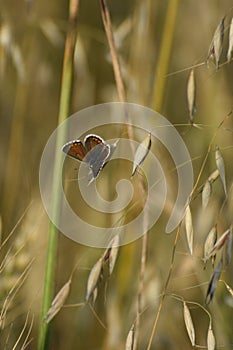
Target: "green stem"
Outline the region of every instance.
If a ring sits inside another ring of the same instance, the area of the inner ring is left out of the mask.
[[[61,89],[58,123],[58,125],[61,123],[69,116],[70,105],[72,93],[73,60],[76,38],[76,27],[79,4],[79,0],[70,0],[69,21],[69,25],[66,39],[64,55],[63,66]],[[46,264],[45,273],[44,288],[41,317],[38,341],[38,350],[49,349],[49,325],[45,321],[45,317],[51,304],[54,291],[54,283],[56,259],[58,232],[57,227],[50,221]],[[61,193],[57,190],[60,179],[60,170],[62,166],[62,152],[56,152],[55,158],[52,194],[52,217],[55,222],[58,220],[60,212],[60,199]],[[65,140],[65,128],[58,129],[56,144],[57,143],[56,149],[60,149]]]
[[[168,5],[166,17],[164,27],[161,46],[154,76],[154,83],[152,95],[152,100],[151,107],[157,111],[161,111],[164,96],[164,92],[166,84],[166,77],[168,70],[169,60],[170,58],[173,39],[175,24],[179,0],[169,0]]]

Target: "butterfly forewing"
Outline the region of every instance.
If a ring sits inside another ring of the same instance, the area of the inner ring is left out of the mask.
[[[83,161],[87,153],[87,151],[81,141],[77,140],[66,143],[63,147],[62,150],[62,151],[69,156],[79,160],[82,161]]]
[[[88,152],[94,148],[95,146],[103,144],[103,145],[105,144],[104,140],[100,137],[95,135],[90,135],[86,136],[84,141],[85,147],[87,151]]]

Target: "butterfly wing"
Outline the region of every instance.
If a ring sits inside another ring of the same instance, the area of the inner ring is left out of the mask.
[[[87,152],[87,151],[83,144],[80,140],[75,140],[65,144],[62,149],[63,152],[69,156],[78,160],[83,161],[86,156]]]
[[[99,136],[92,134],[86,136],[84,141],[85,147],[88,153],[90,151],[95,147],[99,145],[104,145],[105,143],[103,139]]]
[[[87,154],[86,159],[89,164],[91,171],[92,169],[93,178],[96,178],[99,174],[101,170],[105,164],[110,152],[110,146],[105,144],[95,146],[91,151],[90,150]]]

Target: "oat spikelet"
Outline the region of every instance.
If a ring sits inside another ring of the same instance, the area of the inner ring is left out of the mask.
[[[207,335],[207,349],[210,350],[214,350],[215,348],[216,343],[215,338],[212,327],[211,323],[210,321]]]
[[[210,303],[214,295],[216,289],[217,283],[221,275],[223,263],[222,264],[222,259],[218,264],[212,275],[210,282],[208,286],[205,302],[206,302],[206,304]]]
[[[230,235],[231,231],[230,229],[227,229],[219,238],[214,245],[212,249],[209,253],[209,257],[210,257],[216,254],[226,243],[227,242]]]
[[[233,17],[232,17],[229,30],[229,36],[228,45],[227,60],[229,62],[231,61],[233,49]]]
[[[187,96],[189,115],[190,123],[193,124],[194,116],[194,115],[196,111],[196,87],[195,80],[194,69],[191,69],[188,79],[187,86]]]
[[[134,342],[134,323],[130,329],[129,333],[128,333],[126,341],[125,350],[133,350]]]
[[[195,346],[195,332],[193,323],[190,312],[185,302],[183,302],[183,312],[185,324],[188,335],[191,342],[192,346]]]
[[[151,147],[151,135],[150,132],[138,147],[135,153],[134,160],[133,168],[131,177],[132,176],[134,175],[137,169],[143,162],[148,154],[149,151]]]
[[[202,192],[202,206],[204,210],[207,206],[209,202],[210,197],[212,192],[212,186],[210,181],[208,180],[207,180],[204,185]]]
[[[225,171],[225,167],[223,158],[221,153],[218,147],[216,147],[215,154],[216,165],[219,172],[220,176],[223,186],[225,194],[226,198],[227,196],[226,182]]]
[[[187,206],[186,211],[185,217],[185,221],[186,235],[189,249],[191,256],[193,252],[193,232],[192,217],[191,213],[190,206]]]
[[[214,170],[208,178],[208,180],[211,184],[218,178],[219,174],[219,170],[217,169],[215,170]]]
[[[119,251],[119,246],[120,242],[119,235],[116,235],[110,243],[109,254],[109,274],[111,275],[113,271],[118,255]]]
[[[219,68],[219,64],[220,58],[222,51],[224,35],[224,27],[225,17],[223,17],[218,25],[216,29],[210,46],[207,57],[207,64],[209,60],[209,59],[213,57],[214,57],[217,70]]]
[[[87,284],[86,301],[88,301],[96,288],[98,282],[101,276],[102,269],[103,265],[103,257],[101,257],[96,263],[91,270],[88,279]]]
[[[205,264],[207,261],[211,256],[211,253],[216,242],[217,238],[217,229],[216,224],[210,231],[207,236],[204,245],[204,257],[203,259]]]
[[[71,279],[69,279],[67,283],[63,286],[56,296],[52,302],[51,306],[48,311],[46,317],[46,323],[49,323],[55,316],[60,310],[64,304],[66,300],[70,290],[71,283]]]
[[[226,257],[226,266],[229,266],[231,261],[232,252],[233,238],[232,225],[230,228],[230,231],[227,242]]]

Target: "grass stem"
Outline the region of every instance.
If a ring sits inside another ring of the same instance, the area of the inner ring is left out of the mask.
[[[79,0],[70,0],[69,19],[69,25],[66,39],[64,55],[62,77],[60,101],[58,123],[58,125],[64,121],[69,115],[72,92],[73,64],[73,59],[76,40],[76,28],[79,5]],[[58,235],[58,231],[55,225],[50,221],[46,265],[45,271],[44,290],[42,304],[42,309],[39,332],[38,343],[38,350],[49,349],[49,325],[45,321],[45,317],[50,306],[54,291],[54,280],[55,274],[56,256]],[[57,174],[61,174],[58,170],[62,165],[62,153],[58,151],[55,155],[54,178],[52,192],[52,217],[57,220],[59,218],[60,210],[60,194],[57,190],[60,179]],[[64,143],[65,137],[65,128],[62,128],[62,131],[58,132],[57,137],[57,150]]]

